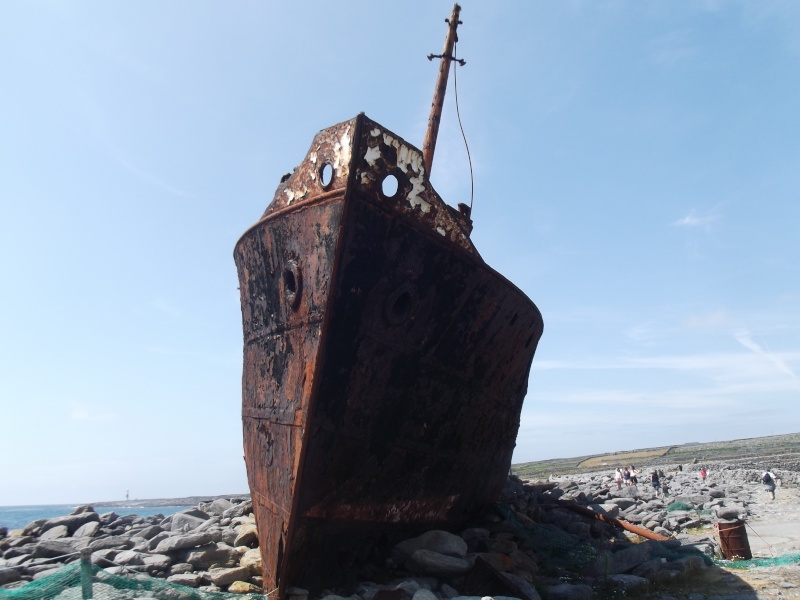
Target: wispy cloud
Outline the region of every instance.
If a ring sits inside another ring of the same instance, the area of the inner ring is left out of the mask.
[[[797,384],[798,389],[800,389],[800,380],[794,370],[787,364],[787,355],[785,354],[771,352],[753,340],[750,334],[747,330],[742,329],[735,332],[734,336],[741,345],[757,355],[766,359],[778,369],[778,371],[787,375],[793,379]]]
[[[675,221],[673,224],[680,227],[691,228],[702,228],[709,231],[713,224],[721,219],[721,217],[718,211],[718,207],[714,207],[704,212],[691,209],[687,215]]]
[[[683,324],[686,329],[695,330],[714,330],[723,328],[731,325],[731,317],[725,309],[720,309],[709,313],[696,315],[690,315],[684,318]]]

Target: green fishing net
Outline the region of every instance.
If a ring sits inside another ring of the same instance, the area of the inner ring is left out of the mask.
[[[740,560],[736,561],[728,560],[715,560],[714,562],[719,565],[731,569],[737,569],[741,570],[758,567],[770,567],[792,565],[800,563],[800,553],[792,553],[776,557],[764,558],[755,558],[748,560]]]
[[[599,556],[598,550],[589,544],[580,543],[580,539],[575,535],[569,533],[554,525],[539,523],[533,523],[523,524],[516,516],[511,508],[505,504],[496,504],[493,509],[506,520],[513,529],[516,536],[547,558],[548,563],[554,566],[575,569],[579,569],[588,565]]]
[[[204,591],[170,583],[164,580],[138,574],[130,577],[111,574],[93,565],[76,563],[65,567],[56,572],[14,589],[0,589],[0,600],[83,600],[89,598],[97,600],[233,600],[252,600],[264,598],[261,594],[240,594]]]

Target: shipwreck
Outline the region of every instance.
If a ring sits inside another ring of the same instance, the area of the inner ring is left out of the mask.
[[[532,360],[544,326],[539,310],[524,293],[484,262],[470,239],[472,224],[468,207],[453,208],[444,202],[430,184],[431,162],[460,10],[456,4],[451,15],[423,152],[363,114],[317,133],[304,160],[280,185],[262,217],[237,241],[234,256],[239,276],[244,337],[242,410],[245,460],[259,534],[265,591],[282,597],[290,585],[315,590],[338,583],[341,575],[405,537],[433,528],[455,529],[498,498],[509,469]]]

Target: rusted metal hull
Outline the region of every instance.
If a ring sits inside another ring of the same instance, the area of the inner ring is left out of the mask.
[[[234,251],[240,280],[244,332],[243,419],[245,458],[258,526],[266,592],[296,585],[315,590],[339,583],[340,575],[399,539],[425,529],[457,527],[497,498],[508,472],[532,358],[543,328],[539,311],[523,293],[485,264],[469,241],[470,220],[444,204],[426,180],[420,151],[362,115],[318,134],[305,161],[280,188],[261,220],[244,234]],[[383,193],[382,182],[389,173],[398,180],[397,194]]]

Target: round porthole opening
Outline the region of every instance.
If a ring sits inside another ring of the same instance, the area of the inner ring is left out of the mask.
[[[389,198],[393,198],[397,194],[399,187],[399,182],[396,176],[390,173],[384,177],[381,183],[381,190],[384,197]]]
[[[327,163],[323,163],[319,170],[319,178],[322,189],[327,189],[331,186],[333,179],[334,173],[334,169],[330,163],[326,162]]]

